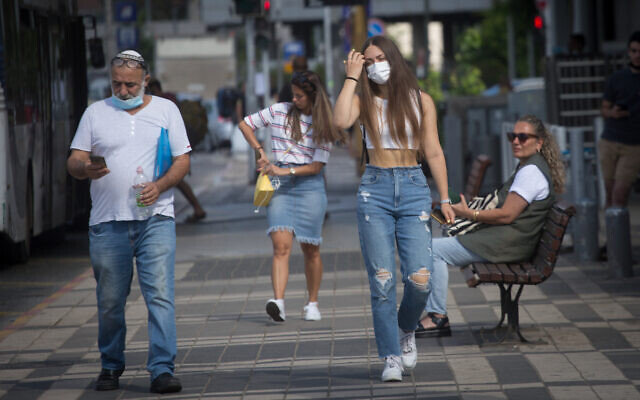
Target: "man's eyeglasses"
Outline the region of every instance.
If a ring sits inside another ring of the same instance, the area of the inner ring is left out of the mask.
[[[141,68],[146,70],[146,64],[143,62],[132,59],[127,59],[116,57],[112,59],[111,64],[113,66],[120,67],[124,65],[128,67],[133,69],[137,68]]]
[[[511,142],[512,142],[517,138],[520,143],[524,143],[530,138],[538,138],[538,136],[534,134],[524,133],[507,132],[506,135],[510,143]]]

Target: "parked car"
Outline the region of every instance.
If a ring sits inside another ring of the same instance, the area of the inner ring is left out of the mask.
[[[218,112],[217,101],[216,99],[203,99],[201,104],[206,108],[208,117],[208,123],[209,133],[205,139],[208,143],[204,148],[210,151],[216,148],[223,147],[230,147],[231,138],[234,126],[231,117],[225,118],[220,116]]]

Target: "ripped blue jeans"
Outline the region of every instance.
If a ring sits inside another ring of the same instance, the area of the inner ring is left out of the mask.
[[[374,328],[379,357],[401,354],[398,327],[406,331],[415,330],[420,316],[424,308],[430,288],[429,278],[433,268],[433,262],[431,248],[431,224],[430,217],[431,201],[430,190],[424,175],[419,166],[413,167],[381,168],[368,165],[362,177],[358,193],[358,204],[357,213],[360,244],[369,279]],[[396,298],[396,245],[397,245],[404,288],[402,300],[398,310]]]

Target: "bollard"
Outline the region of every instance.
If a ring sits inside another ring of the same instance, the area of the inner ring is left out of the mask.
[[[596,202],[588,198],[584,198],[577,202],[576,207],[577,211],[575,217],[573,229],[574,250],[577,256],[580,261],[596,261],[599,257],[598,232],[598,212]]]
[[[605,212],[606,220],[607,254],[610,276],[616,278],[629,277],[633,276],[629,213],[626,208],[618,207],[610,207]]]
[[[569,128],[570,138],[570,178],[571,178],[570,182],[572,190],[571,193],[574,204],[584,197],[585,189],[584,185],[585,179],[584,154],[584,134],[582,128]]]

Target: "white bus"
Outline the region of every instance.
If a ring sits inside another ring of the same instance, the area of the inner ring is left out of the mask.
[[[87,215],[89,207],[88,183],[74,180],[65,172],[69,145],[86,103],[87,95],[86,60],[84,29],[81,17],[77,16],[76,2],[68,0],[1,0],[0,5],[0,264],[24,262],[29,258],[32,238],[46,231],[63,232],[67,223]]]

